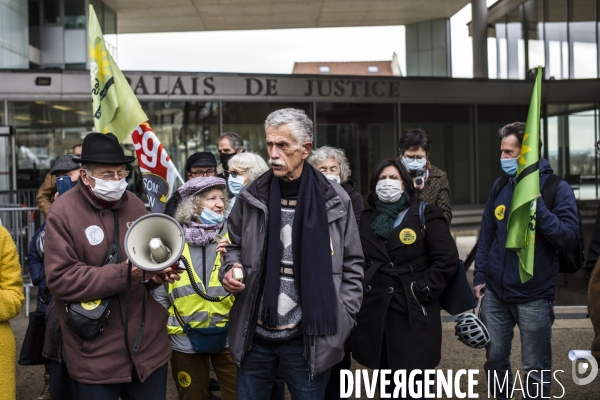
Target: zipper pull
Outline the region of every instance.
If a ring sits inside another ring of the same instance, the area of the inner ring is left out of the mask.
[[[412,294],[415,299],[417,303],[421,308],[424,316],[427,316],[427,314],[426,310],[424,306],[420,304],[414,293],[413,287],[414,283],[415,282],[411,282],[411,290]]]

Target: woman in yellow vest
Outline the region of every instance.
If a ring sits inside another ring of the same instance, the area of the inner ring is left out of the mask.
[[[184,231],[186,244],[182,255],[185,260],[186,271],[180,274],[180,280],[163,286],[154,291],[154,297],[169,310],[168,330],[173,348],[171,363],[172,374],[177,386],[180,400],[207,400],[210,374],[209,362],[212,364],[218,379],[223,400],[236,400],[236,366],[231,358],[226,341],[230,309],[234,301],[234,297],[228,295],[219,282],[218,275],[221,263],[221,253],[226,252],[228,237],[224,213],[227,208],[228,199],[225,180],[217,177],[198,177],[190,180],[178,189],[182,199],[176,210],[175,217],[181,224]]]

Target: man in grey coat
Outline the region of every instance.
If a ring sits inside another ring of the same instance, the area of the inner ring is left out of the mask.
[[[237,397],[245,399],[268,399],[276,375],[284,379],[294,399],[323,399],[331,368],[344,357],[344,344],[356,322],[355,317],[362,302],[363,255],[350,198],[342,187],[330,181],[305,161],[313,146],[313,123],[302,110],[283,109],[271,113],[265,121],[266,139],[272,169],[244,188],[239,195],[228,220],[230,241],[220,275],[224,289],[237,295],[230,313],[229,342],[232,358],[238,367],[237,382]],[[233,268],[240,268],[243,272],[243,283],[234,279]]]

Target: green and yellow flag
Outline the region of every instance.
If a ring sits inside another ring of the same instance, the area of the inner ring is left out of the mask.
[[[533,277],[535,240],[536,214],[537,198],[540,192],[539,177],[539,147],[540,125],[541,87],[542,68],[538,66],[538,71],[530,104],[527,121],[519,158],[516,179],[516,185],[513,195],[507,230],[506,248],[514,250],[517,254],[519,259],[519,270],[521,282],[525,283]]]
[[[94,126],[96,131],[104,133],[111,132],[117,136],[121,142],[135,129],[142,123],[148,120],[129,84],[113,59],[106,49],[100,25],[91,3],[89,9],[89,49],[91,84],[91,92],[93,103]]]

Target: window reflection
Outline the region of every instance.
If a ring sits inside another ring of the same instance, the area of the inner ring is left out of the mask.
[[[576,197],[581,200],[589,200],[598,198],[597,156],[594,145],[598,138],[598,106],[591,104],[572,104],[568,105],[552,104],[548,106],[549,154],[553,167],[557,168],[557,173],[563,177],[573,188]]]
[[[597,7],[597,0],[527,0],[494,22],[495,40],[495,55],[489,57],[489,61],[496,63],[495,71],[491,69],[490,77],[496,77],[500,79],[525,79],[525,70],[539,66],[546,66],[545,79],[591,79],[600,77],[598,64]],[[527,39],[527,48],[524,46]]]
[[[372,173],[377,164],[384,159],[397,157],[397,143],[395,111],[397,104],[366,104],[344,103],[317,103],[317,147],[327,145],[344,149],[352,170],[351,178],[354,182],[357,190],[364,196],[368,195],[369,181]]]
[[[272,102],[223,102],[223,132],[234,132],[241,136],[248,151],[258,153],[266,160],[268,160],[268,156],[266,148],[264,123],[267,116],[272,112],[279,109],[288,108],[294,108],[304,110],[312,121],[312,103]],[[216,139],[214,143],[216,153]]]
[[[473,129],[473,105],[407,104],[401,104],[401,133],[411,128],[421,128],[427,132],[431,141],[430,159],[432,164],[446,172],[449,181],[452,205],[475,204],[475,186],[474,173],[475,167]]]

